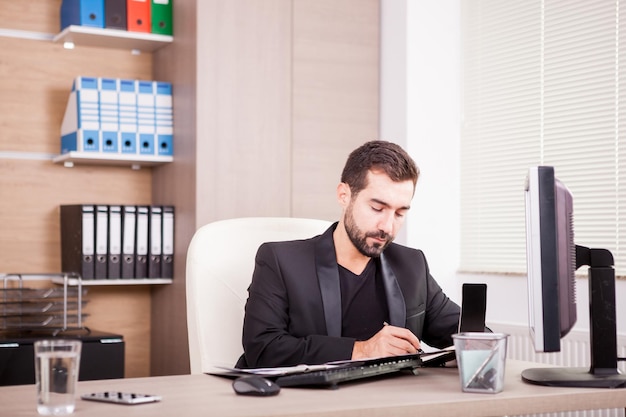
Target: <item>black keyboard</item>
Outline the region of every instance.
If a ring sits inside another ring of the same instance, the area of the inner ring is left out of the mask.
[[[373,359],[358,362],[336,368],[285,375],[276,378],[275,382],[282,387],[313,386],[325,386],[336,387],[339,383],[378,376],[406,370],[412,370],[421,366],[421,361],[419,353],[412,355],[408,355]]]

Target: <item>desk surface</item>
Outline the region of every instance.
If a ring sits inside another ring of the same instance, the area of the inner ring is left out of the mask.
[[[521,382],[521,370],[540,365],[508,360],[504,390],[497,394],[462,393],[456,368],[422,368],[417,375],[403,374],[379,380],[369,380],[341,385],[337,390],[325,389],[283,388],[277,397],[250,397],[236,395],[232,389],[230,380],[210,375],[189,375],[78,382],[78,395],[98,391],[113,390],[162,395],[163,400],[158,403],[129,406],[78,400],[74,416],[109,417],[120,411],[125,416],[183,416],[188,417],[213,415],[223,417],[248,416],[329,416],[338,417],[367,415],[372,416],[485,416],[517,415],[531,413],[593,409],[626,408],[626,390],[613,389],[558,388],[536,386]],[[16,417],[37,416],[34,385],[0,387],[1,415]]]

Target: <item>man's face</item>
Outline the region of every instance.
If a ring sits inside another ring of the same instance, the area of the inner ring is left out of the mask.
[[[344,220],[346,231],[351,241],[360,253],[369,257],[378,257],[388,245],[392,242],[403,223],[414,193],[414,186],[411,180],[395,182],[382,172],[370,171],[368,175],[368,185],[355,196],[351,195],[348,203],[345,209]]]

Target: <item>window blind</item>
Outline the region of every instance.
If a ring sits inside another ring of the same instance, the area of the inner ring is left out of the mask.
[[[526,273],[524,183],[528,167],[535,165],[553,165],[558,178],[566,184],[574,196],[575,243],[588,247],[609,249],[615,255],[617,275],[626,275],[626,252],[620,243],[626,241],[626,188],[625,139],[621,138],[626,120],[626,0],[573,1],[569,0],[535,0],[519,2],[495,0],[462,0],[462,96],[463,116],[461,132],[461,267],[463,271],[497,273]]]

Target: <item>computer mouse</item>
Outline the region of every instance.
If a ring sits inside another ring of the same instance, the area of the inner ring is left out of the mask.
[[[235,392],[240,395],[267,396],[277,395],[280,391],[280,386],[266,378],[256,375],[250,375],[248,376],[243,376],[238,378],[233,381],[232,386]]]

